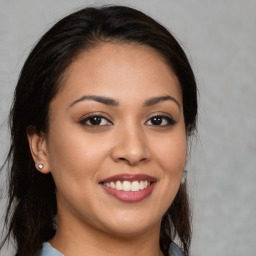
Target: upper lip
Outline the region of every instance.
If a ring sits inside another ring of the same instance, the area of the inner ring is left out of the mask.
[[[145,174],[119,174],[117,175],[111,176],[107,178],[100,181],[100,183],[106,183],[118,181],[131,181],[129,182],[136,181],[147,181],[152,182],[150,183],[156,182],[156,178],[153,177]]]

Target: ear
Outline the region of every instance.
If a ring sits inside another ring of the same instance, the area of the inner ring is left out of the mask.
[[[41,172],[41,173],[46,174],[50,172],[50,168],[48,158],[47,145],[45,135],[43,132],[39,133],[37,132],[35,127],[30,125],[27,129],[27,138],[29,143],[30,149],[31,154],[34,160],[36,169]],[[41,166],[42,168],[39,167]]]

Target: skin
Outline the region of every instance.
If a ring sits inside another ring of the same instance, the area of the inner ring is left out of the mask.
[[[161,218],[174,199],[179,188],[186,159],[187,142],[182,105],[182,94],[178,79],[162,56],[150,47],[124,44],[101,43],[89,51],[81,53],[68,69],[61,90],[50,104],[50,122],[48,134],[38,134],[32,130],[28,132],[28,139],[36,167],[41,163],[45,166],[40,172],[46,173],[51,172],[55,181],[58,209],[58,227],[56,236],[49,242],[65,256],[74,255],[162,255],[159,246],[159,239]],[[146,174],[152,176],[156,179],[156,184],[151,194],[142,201],[133,203],[122,202],[105,191],[99,181],[120,173],[135,174]],[[87,95],[105,96],[118,102],[118,106],[112,106],[89,99],[80,98]],[[150,98],[169,96],[173,98],[152,103],[149,107],[144,105]],[[98,125],[93,125],[88,117],[96,114],[102,116]],[[156,125],[151,117],[157,115],[161,115],[160,124]],[[168,122],[169,118],[173,119],[175,124]]]

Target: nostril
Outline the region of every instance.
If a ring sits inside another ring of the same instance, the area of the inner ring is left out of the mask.
[[[137,157],[126,157],[128,158],[124,157],[120,157],[119,156],[118,161],[122,162],[126,162],[130,165],[137,165],[137,164],[142,162],[146,162],[148,158],[144,157],[143,158]]]
[[[116,162],[125,163],[132,166],[143,162],[147,162],[148,159],[149,161],[150,156],[149,152],[145,146],[143,145],[137,146],[135,146],[140,144],[133,142],[135,143],[118,144],[116,145],[115,146],[111,152],[111,158]]]

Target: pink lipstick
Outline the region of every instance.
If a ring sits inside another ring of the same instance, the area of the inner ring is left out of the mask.
[[[105,191],[119,200],[125,202],[138,202],[143,200],[151,194],[155,186],[157,180],[153,177],[148,175],[142,174],[130,175],[132,174],[120,174],[118,175],[112,176],[100,181],[100,183]]]

